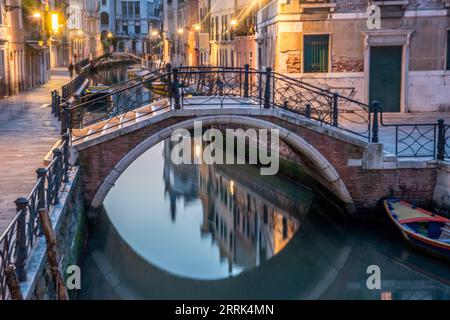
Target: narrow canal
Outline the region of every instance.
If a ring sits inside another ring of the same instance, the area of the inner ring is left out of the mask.
[[[167,140],[159,143],[139,157],[120,177],[104,201],[103,209],[91,234],[82,273],[80,299],[337,299],[450,299],[450,269],[448,264],[410,248],[381,211],[376,218],[363,220],[349,227],[343,222],[341,210],[329,199],[313,189],[292,182],[280,176],[261,176],[255,167],[244,165],[174,165],[170,158],[172,143]],[[381,290],[369,289],[366,283],[369,276],[367,268],[374,265],[380,268]],[[102,83],[117,82],[127,68],[98,74]]]

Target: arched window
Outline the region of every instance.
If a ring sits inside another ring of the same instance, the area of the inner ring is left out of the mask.
[[[102,12],[100,16],[101,24],[104,25],[109,25],[109,17],[108,13],[104,12]]]

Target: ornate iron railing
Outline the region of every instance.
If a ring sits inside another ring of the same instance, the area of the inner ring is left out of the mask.
[[[79,90],[87,78],[88,75],[90,71],[90,67],[86,66],[81,70],[79,74],[78,74],[68,83],[62,86],[62,100],[64,101],[68,100],[71,96],[75,94],[77,90]]]
[[[333,92],[293,78],[275,72],[272,78],[273,86],[272,102],[273,106],[283,108],[292,111],[309,118],[316,120],[321,123],[337,127],[353,133],[360,136],[370,139],[370,134],[371,117],[368,105],[344,96],[337,92]]]
[[[81,129],[100,121],[117,117],[137,108],[150,104],[163,98],[168,98],[167,106],[176,109],[192,106],[232,106],[239,107],[282,108],[314,120],[320,125],[328,125],[337,127],[367,139],[371,139],[371,115],[369,106],[334,92],[317,87],[308,83],[273,72],[268,68],[264,71],[252,69],[247,65],[243,68],[223,67],[185,67],[173,68],[168,64],[164,70],[160,69],[136,81],[128,81],[111,93],[85,103],[78,103],[67,108],[63,129],[72,128]]]
[[[124,114],[129,111],[148,105],[153,102],[165,98],[165,91],[162,92],[152,91],[151,86],[159,82],[161,86],[166,86],[165,79],[166,75],[160,75],[158,71],[148,74],[143,77],[138,77],[116,86],[112,92],[106,93],[104,90],[101,95],[96,98],[88,96],[83,97],[84,102],[77,101],[73,103],[69,102],[63,105],[62,126],[63,130],[69,129],[80,129],[105,120],[110,120],[119,115]]]
[[[387,131],[383,140],[384,143],[395,143],[395,155],[399,157],[410,157],[414,158],[419,157],[443,160],[450,157],[450,145],[449,141],[450,135],[449,125],[445,125],[444,120],[440,119],[435,123],[404,123],[400,124],[390,123],[385,123],[383,117],[383,113],[380,111],[380,124],[387,129],[391,129],[391,133]],[[389,141],[388,135],[393,136],[394,141]]]
[[[90,62],[89,58],[86,58],[80,61],[75,64],[75,71],[77,72],[81,72],[81,70],[90,64]]]
[[[17,213],[9,225],[0,237],[0,300],[8,299],[9,294],[6,282],[5,268],[14,264],[19,281],[26,281],[26,275],[24,267],[37,239],[41,234],[40,223],[38,217],[38,211],[43,208],[51,209],[50,207],[59,203],[59,198],[63,183],[68,182],[69,162],[69,145],[70,141],[68,132],[63,135],[62,144],[57,148],[53,150],[53,159],[46,168],[40,168],[36,170],[37,176],[37,180],[28,196],[16,200]]]

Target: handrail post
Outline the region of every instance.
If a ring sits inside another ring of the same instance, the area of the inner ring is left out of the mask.
[[[38,202],[38,210],[42,208],[45,208],[45,187],[46,169],[44,168],[38,168],[36,171],[38,181],[40,180],[37,192]]]
[[[249,96],[249,64],[245,64],[244,84],[244,98],[248,98]]]
[[[51,91],[51,113],[54,114],[55,114],[56,97],[56,90],[52,90],[54,91]]]
[[[60,110],[57,112],[62,115],[59,118],[61,122],[61,134],[62,134],[67,131],[67,127],[65,115],[65,110],[67,103],[68,102],[65,102],[60,105]]]
[[[312,104],[308,103],[305,106],[305,115],[307,118],[311,118],[311,105]]]
[[[380,104],[377,100],[373,100],[375,101],[372,101],[369,107],[371,112],[373,113],[372,131],[372,135],[371,142],[374,143],[378,143],[379,141],[378,133],[379,131],[378,118],[378,114],[380,106]]]
[[[61,136],[69,130],[70,132],[72,128],[71,114],[71,110],[72,104],[69,100],[68,102],[66,102],[62,111],[63,113],[63,119],[64,125],[65,126],[61,125]]]
[[[272,69],[271,67],[267,67],[266,70],[266,81],[265,85],[264,104],[264,108],[270,108],[271,89],[271,85],[270,87],[271,81],[271,73]]]
[[[444,160],[445,158],[445,134],[444,119],[438,119],[438,132],[437,151],[437,160]]]
[[[173,71],[173,94],[175,102],[174,107],[175,110],[181,109],[180,101],[179,82],[179,77],[178,68],[174,68]]]
[[[18,276],[20,281],[22,282],[26,280],[25,264],[27,257],[27,245],[26,224],[26,219],[28,208],[28,200],[25,198],[18,198],[15,202],[17,210],[17,213],[20,213],[18,217],[16,231],[16,238],[15,265]]]
[[[59,191],[61,178],[61,172],[62,168],[61,164],[62,152],[60,149],[57,148],[52,150],[53,154],[53,159],[57,159],[56,160],[54,164],[53,174],[55,175],[54,180],[55,185],[53,185],[53,204],[58,204],[59,202]]]
[[[167,87],[168,95],[170,102],[171,106],[172,104],[173,93],[172,82],[172,67],[170,63],[167,63],[165,66],[167,77],[166,82],[167,80]]]
[[[339,96],[337,92],[336,91],[333,95],[333,101],[332,118],[332,124],[334,127],[338,127],[338,116],[339,118],[338,102]]]
[[[59,95],[56,96],[55,114],[56,115],[59,122],[61,119],[60,111],[61,109],[61,101],[62,97]]]
[[[67,132],[63,134],[62,139],[64,144],[63,151],[63,160],[64,158],[63,167],[63,173],[64,173],[63,177],[64,182],[67,182],[69,179],[68,173],[70,164],[69,159],[69,150],[70,136]]]

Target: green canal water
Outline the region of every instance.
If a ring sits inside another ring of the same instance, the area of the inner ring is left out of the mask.
[[[278,177],[262,177],[256,167],[244,165],[173,165],[170,158],[171,145],[168,140],[156,145],[135,161],[119,178],[105,200],[103,210],[91,235],[82,275],[81,299],[370,299],[450,299],[450,266],[413,249],[406,244],[381,211],[376,219],[364,220],[355,225],[346,226],[341,217],[342,213],[332,202],[313,190]],[[373,265],[380,267],[381,289],[369,289],[367,268]]]

